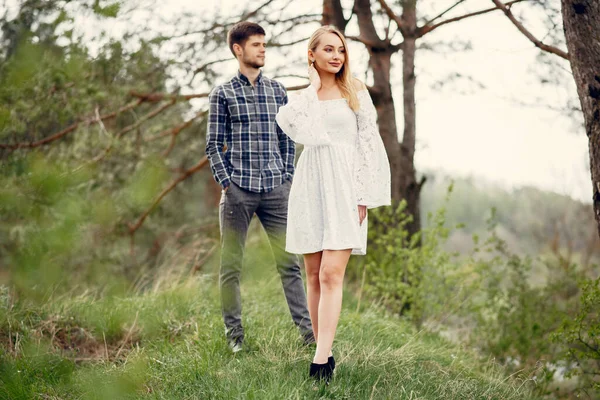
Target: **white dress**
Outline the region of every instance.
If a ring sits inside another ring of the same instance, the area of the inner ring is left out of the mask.
[[[289,196],[286,247],[286,251],[297,254],[304,254],[327,250],[352,249],[352,254],[366,255],[368,220],[359,223],[358,204],[372,208],[390,204],[390,168],[386,152],[376,124],[377,114],[367,90],[358,91],[360,106],[358,113],[352,110],[345,99],[319,101],[314,87],[310,87],[289,96],[288,104],[280,108],[276,118],[278,125],[292,140],[305,146],[298,160]]]

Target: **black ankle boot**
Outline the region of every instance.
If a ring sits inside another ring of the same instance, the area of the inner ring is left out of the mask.
[[[333,372],[334,369],[335,371],[335,367],[336,365],[334,356],[333,355],[329,357],[328,358],[328,363],[330,366]]]
[[[317,380],[321,380],[328,384],[330,380],[333,373],[333,370],[329,362],[324,364],[319,364],[311,363],[310,365],[309,376]]]

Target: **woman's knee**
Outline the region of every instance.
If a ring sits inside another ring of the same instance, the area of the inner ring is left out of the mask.
[[[315,285],[319,285],[319,275],[320,275],[319,271],[319,267],[318,266],[315,268],[306,268],[306,278],[308,283],[314,286]]]
[[[344,273],[344,269],[340,266],[336,265],[322,265],[320,270],[319,277],[319,281],[321,286],[329,287],[333,287],[338,286],[343,284]]]
[[[314,285],[319,285],[319,278],[321,258],[321,254],[312,254],[310,255],[305,255],[304,260],[305,269],[306,273],[306,277],[309,284]]]

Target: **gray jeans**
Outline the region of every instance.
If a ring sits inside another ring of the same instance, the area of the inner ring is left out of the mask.
[[[222,312],[228,339],[244,338],[241,316],[242,311],[240,291],[240,280],[246,237],[251,219],[255,212],[268,236],[292,319],[305,339],[309,341],[313,334],[309,313],[307,308],[306,295],[297,256],[285,251],[285,238],[287,219],[287,206],[291,181],[287,181],[270,192],[256,193],[244,190],[232,182],[227,191],[223,193],[219,207],[221,243],[220,287]]]

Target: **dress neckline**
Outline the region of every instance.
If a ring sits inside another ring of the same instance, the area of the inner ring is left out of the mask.
[[[333,99],[321,100],[317,100],[322,103],[329,102],[338,101],[342,100],[347,101],[347,99],[342,97],[342,98]],[[362,89],[357,91],[357,96],[364,92],[364,93],[368,93],[368,90],[366,89]]]
[[[331,99],[323,100],[319,100],[319,102],[329,102],[333,101],[346,100],[345,98],[338,98],[336,99]]]

